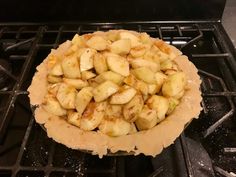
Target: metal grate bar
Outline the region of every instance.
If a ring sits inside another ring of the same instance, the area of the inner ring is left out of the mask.
[[[221,80],[223,79],[219,77],[205,71],[199,69],[198,71],[199,73],[207,76],[215,79],[219,81],[221,85],[224,90],[224,91],[228,92],[227,88],[223,80]]]
[[[165,168],[162,167],[158,168],[150,175],[147,177],[157,177],[165,170],[163,169]]]
[[[17,78],[7,70],[1,65],[0,66],[0,71],[2,71],[3,72],[11,78],[15,80],[16,82],[17,80]]]
[[[203,37],[203,32],[200,30],[198,25],[196,23],[195,25],[199,34],[197,35],[199,36],[197,36],[191,40],[187,43],[182,46],[181,49],[181,50],[185,47],[197,41]]]
[[[81,32],[81,27],[80,25],[77,29],[77,33],[80,34]]]
[[[204,114],[207,114],[208,112],[208,110],[204,101],[201,102],[202,109],[203,107]]]
[[[53,170],[53,168],[56,168],[54,167],[53,166],[53,159],[55,152],[55,147],[56,145],[54,141],[52,141],[50,145],[49,155],[47,165],[48,166],[44,167],[45,173],[45,175],[46,177],[51,175],[49,174],[53,171],[51,170],[56,171],[57,171],[57,170],[59,171],[63,171],[65,170],[65,167],[64,170],[63,170],[60,168],[59,167],[60,170],[58,170],[59,169],[58,168]],[[67,172],[71,170],[66,169],[67,171]],[[48,170],[45,170],[46,169]]]
[[[90,169],[86,172],[89,174],[114,174],[115,170],[114,172],[114,169],[96,169],[98,170],[94,169]]]
[[[219,45],[221,49],[222,50],[226,53],[229,53],[229,57],[227,61],[231,69],[231,71],[234,75],[235,77],[236,73],[236,68],[235,55],[233,56],[231,51],[230,53],[230,46],[228,45],[227,44],[225,40],[223,39],[221,31],[220,32],[221,26],[223,29],[222,25],[219,25],[217,28],[215,24],[214,26],[214,30],[216,34],[215,41],[216,39],[216,41]],[[232,85],[233,88],[236,88],[236,84]]]
[[[177,30],[180,37],[181,36],[182,38],[183,34],[179,25],[176,25]]]
[[[0,90],[0,94],[12,94],[13,91],[4,91]]]
[[[63,29],[64,29],[64,26],[61,26],[59,29],[55,42],[53,46],[55,49],[59,44],[59,43]]]
[[[216,172],[223,176],[224,177],[235,177],[235,176],[231,174],[219,167],[215,166],[214,168]]]
[[[26,60],[27,56],[28,55],[11,55],[9,59],[14,60]]]
[[[50,147],[50,151],[48,159],[48,165],[51,166],[52,166],[53,161],[53,157],[55,153],[55,145],[56,145],[54,141],[52,141]]]
[[[125,177],[126,176],[125,173],[125,159],[122,157],[116,157],[116,163],[117,161],[116,166],[116,170],[117,168],[116,175],[114,176],[119,177]]]
[[[218,54],[192,54],[191,56],[194,58],[215,58],[213,59],[218,58],[224,58],[222,59],[229,57],[229,53],[220,53]]]
[[[180,135],[180,140],[183,152],[183,153],[185,160],[186,167],[188,174],[189,177],[195,177],[192,164],[190,160],[190,156],[186,142],[184,132]]]
[[[20,170],[29,171],[46,171],[46,174],[50,174],[52,172],[74,172],[74,169],[70,168],[59,167],[49,167],[49,168],[44,166],[40,167],[33,167],[33,168],[30,166],[26,167],[28,166],[19,166],[18,171]],[[112,172],[108,170],[108,171],[103,170],[102,172],[101,171],[97,172],[99,171],[91,171],[91,173],[107,173],[106,174],[112,173]],[[12,167],[9,167],[8,169],[12,169]],[[4,167],[4,169],[7,169],[7,168],[8,167]],[[0,169],[0,171],[2,167],[3,168],[2,166]],[[50,168],[50,170],[48,169]]]
[[[11,177],[16,177],[17,174],[19,169],[21,160],[25,149],[26,145],[27,144],[30,133],[31,132],[34,121],[33,117],[30,121],[29,126],[27,128],[23,141],[21,145],[20,151],[19,151],[17,159],[15,164],[13,168],[12,169],[12,173]]]
[[[116,158],[114,158],[113,164],[111,169],[112,173],[111,173],[113,177],[116,177],[116,173],[118,169],[117,170],[118,162],[117,163],[118,159]]]
[[[161,28],[158,24],[156,27],[156,28],[159,35],[159,38],[162,39],[163,39],[162,30],[161,32]]]
[[[6,32],[7,28],[5,27],[3,27],[0,31],[0,38],[1,38],[5,30]]]
[[[228,119],[233,115],[234,111],[234,109],[232,109],[227,113],[225,115],[212,125],[203,132],[203,137],[205,138],[211,134],[221,125],[222,125],[222,123]]]
[[[30,38],[32,39],[25,40],[17,43],[6,48],[5,47],[5,52],[9,51],[10,50],[14,49],[25,44],[33,42],[35,38]]]
[[[143,31],[141,25],[138,25],[138,32],[142,32]]]
[[[203,96],[206,97],[210,97],[225,96],[236,96],[236,92],[216,92],[212,93],[203,93]]]
[[[56,47],[55,44],[38,44],[38,47],[45,48],[52,48]]]
[[[16,34],[16,38],[18,41],[22,32],[25,28],[26,27],[21,27]]]

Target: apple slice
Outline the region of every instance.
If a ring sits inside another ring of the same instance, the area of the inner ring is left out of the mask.
[[[110,70],[117,73],[121,74],[123,76],[128,76],[129,74],[129,65],[128,61],[124,58],[118,55],[108,55],[107,58],[107,63]]]
[[[93,62],[93,57],[96,52],[95,50],[88,48],[81,54],[80,59],[80,68],[81,72],[84,71],[86,71],[92,69],[94,67]]]
[[[150,109],[146,106],[144,106],[138,117],[138,118],[135,122],[136,125],[139,130],[147,130],[153,127],[157,124],[158,120],[157,118],[157,114],[156,110]]]
[[[82,77],[83,80],[87,80],[92,78],[96,76],[97,75],[90,71],[84,71],[81,73]]]
[[[49,94],[54,95],[52,96],[56,97],[60,84],[61,83],[56,83],[54,84],[49,84],[47,89]]]
[[[121,39],[119,40],[114,42],[110,45],[110,49],[112,53],[121,54],[121,55],[126,54],[128,54],[131,48],[131,43],[130,39]]]
[[[136,79],[134,75],[130,74],[129,76],[124,79],[124,83],[125,83],[130,86],[131,86],[142,93],[143,95],[147,95],[148,93],[149,88],[148,90],[148,84],[140,80]]]
[[[184,88],[186,84],[186,75],[182,72],[178,72],[174,74],[168,76],[167,80],[164,83],[162,87],[162,92],[164,96],[169,97],[174,97],[184,90]]]
[[[160,65],[157,64],[157,63],[150,61],[142,59],[134,59],[136,60],[132,60],[131,63],[132,67],[135,69],[141,67],[146,67],[150,69],[154,72],[160,71]]]
[[[106,99],[110,96],[115,93],[119,90],[119,86],[111,81],[106,81],[96,87],[93,91],[94,98],[96,102],[100,102]]]
[[[81,118],[78,112],[77,112],[70,110],[67,112],[67,120],[69,123],[78,127],[80,126],[80,118]]]
[[[130,130],[128,134],[134,134],[138,132],[137,127],[136,129],[135,123],[131,123],[130,126],[131,124],[130,129]]]
[[[173,112],[176,107],[180,102],[178,99],[174,98],[172,98],[172,97],[168,99],[169,103],[168,112],[167,110],[167,115],[169,115]]]
[[[74,109],[75,107],[75,102],[76,90],[73,86],[63,83],[61,83],[57,92],[56,98],[57,98],[59,102],[62,106],[63,108],[70,109]]]
[[[141,111],[143,107],[144,103],[144,102],[142,97],[143,96],[138,94],[134,96],[130,102],[128,102],[125,106],[124,104],[123,111],[123,115],[125,120],[129,122],[133,122],[137,119],[139,114]]]
[[[62,76],[63,74],[62,68],[60,63],[56,63],[50,71],[49,73],[52,75],[57,76]]]
[[[120,118],[114,118],[112,119],[104,119],[99,126],[99,130],[103,133],[107,135],[117,137],[115,136],[120,136],[128,134],[130,132],[131,124]]]
[[[108,104],[105,112],[105,116],[108,118],[121,117],[122,115],[122,105],[116,105]]]
[[[90,102],[87,107],[80,121],[80,128],[84,130],[89,131],[93,130],[97,127],[98,127],[102,120],[104,116],[106,107],[106,102],[94,103],[96,102]]]
[[[65,83],[74,87],[77,89],[81,89],[87,86],[88,86],[88,82],[86,81],[84,81],[80,79],[75,79],[63,78],[63,80]]]
[[[91,48],[99,51],[104,50],[106,49],[108,45],[108,41],[106,41],[103,37],[99,36],[94,36],[92,37],[88,40],[86,44]]]
[[[60,104],[55,97],[51,95],[47,95],[45,98],[44,102],[42,103],[42,107],[48,112],[54,115],[58,116],[62,116],[66,115],[66,111]]]
[[[150,84],[154,84],[156,83],[155,74],[155,73],[148,68],[146,67],[139,67],[141,68],[137,68],[133,70],[132,69],[133,74],[139,79],[145,82]]]
[[[94,55],[94,62],[93,60],[94,64],[94,67],[97,73],[100,74],[107,71],[108,70],[108,66],[107,65],[105,56],[101,55],[103,54],[97,53]]]
[[[109,80],[119,85],[123,82],[124,78],[124,77],[117,73],[110,71],[106,71],[108,72],[104,72],[96,77],[95,80],[97,83],[101,83],[105,81]]]
[[[77,58],[75,55],[70,55],[72,56],[69,56],[63,59],[61,65],[63,72],[65,77],[70,78],[74,78],[72,79],[78,78],[82,77],[81,76],[79,65]]]
[[[93,88],[91,87],[85,87],[81,89],[77,94],[75,100],[75,107],[80,117],[81,117],[87,105],[88,105],[91,100],[93,96],[92,92]]]
[[[120,35],[120,39],[130,39],[131,43],[131,46],[132,48],[142,44],[142,43],[138,41],[140,41],[138,37],[133,34],[129,32],[121,32]]]
[[[153,95],[160,91],[160,87],[158,85],[154,84],[148,84],[148,93],[152,95]]]
[[[53,83],[58,83],[62,81],[62,78],[58,76],[48,75],[47,78],[48,82]]]
[[[135,95],[137,91],[133,88],[127,88],[120,92],[118,92],[113,95],[112,96],[110,100],[110,104],[125,104],[129,102]]]
[[[81,35],[80,37],[77,33],[73,38],[71,42],[73,43],[71,44],[81,47],[85,47],[85,41]]]
[[[130,51],[131,56],[135,57],[133,58],[138,58],[143,56],[146,52],[148,48],[147,47],[149,46],[145,45],[142,45],[144,44],[133,47]]]
[[[166,112],[167,113],[169,105],[168,99],[162,96],[153,95],[152,97],[147,100],[147,105],[148,107],[157,111],[157,114],[158,122],[162,121],[165,117]]]

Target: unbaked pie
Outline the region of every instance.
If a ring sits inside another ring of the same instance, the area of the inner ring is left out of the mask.
[[[169,146],[180,134],[183,130],[185,125],[194,118],[197,118],[201,110],[200,102],[202,98],[199,90],[201,82],[194,65],[179,50],[159,39],[151,38],[148,34],[125,30],[113,30],[105,32],[100,31],[90,34],[80,35],[76,34],[71,41],[67,41],[60,45],[57,49],[53,49],[44,61],[37,67],[37,71],[28,90],[31,104],[38,106],[35,111],[35,116],[36,120],[39,124],[43,124],[47,131],[49,137],[52,137],[56,141],[74,149],[83,149],[90,150],[93,154],[106,155],[108,150],[113,153],[119,151],[133,152],[136,154],[142,153],[154,156],[160,152],[165,147]]]

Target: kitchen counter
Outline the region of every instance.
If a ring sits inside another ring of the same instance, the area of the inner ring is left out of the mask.
[[[223,15],[222,21],[223,25],[229,36],[231,40],[234,45],[236,51],[236,0],[227,0]]]

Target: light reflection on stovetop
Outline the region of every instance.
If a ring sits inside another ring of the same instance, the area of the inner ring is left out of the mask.
[[[53,47],[67,39],[72,37],[76,32],[87,33],[100,28],[88,26],[83,28],[77,26],[67,27],[54,26],[50,27],[43,27],[42,37],[37,46],[39,50],[37,54],[33,59],[33,64],[23,84],[20,88],[19,93],[15,98],[14,103],[7,116],[11,120],[6,133],[0,145],[0,176],[33,176],[42,177],[46,175],[51,177],[70,176],[126,176],[130,177],[135,176],[154,176],[159,177],[186,176],[201,177],[218,176],[224,176],[223,174],[231,171],[236,173],[236,160],[235,152],[231,152],[230,148],[236,148],[236,131],[235,120],[228,118],[225,120],[220,128],[213,129],[213,131],[206,135],[206,130],[231,110],[231,105],[228,100],[228,97],[221,96],[209,97],[204,97],[203,105],[204,109],[198,120],[194,120],[187,128],[182,136],[176,140],[174,144],[164,150],[161,154],[154,158],[146,157],[142,155],[134,157],[107,157],[100,159],[96,156],[89,155],[78,151],[69,149],[62,145],[56,143],[47,137],[46,133],[38,125],[33,122],[28,98],[26,94],[20,94],[20,91],[25,91],[30,83],[36,67],[47,55]],[[198,40],[183,48],[183,52],[188,55],[194,64],[200,69],[199,73],[203,82],[202,89],[203,93],[229,91],[230,89],[227,83],[225,91],[217,77],[224,78],[220,64],[219,57],[208,59],[200,54],[220,54],[224,52],[214,35],[212,29],[208,30],[208,25]],[[8,78],[11,86],[4,89],[0,90],[0,113],[2,108],[6,108],[6,100],[11,99],[11,91],[17,83],[17,79],[30,49],[32,40],[36,37],[38,27],[21,28],[14,27],[15,32],[6,32],[6,36],[0,34],[0,43],[5,52],[1,52],[0,56],[11,65],[12,70],[7,69],[14,76]],[[171,42],[179,48],[186,44],[199,35],[199,30],[195,30],[195,27],[185,25],[185,27],[174,26],[169,28],[161,28],[145,25],[140,28],[140,25],[127,25],[125,29],[138,29],[142,31],[147,31],[152,37],[161,37],[167,42]],[[22,152],[22,141],[24,136],[29,137]],[[19,169],[15,171],[16,175],[12,171],[12,167]],[[182,36],[178,33],[178,29],[182,29]],[[204,73],[205,72],[213,74],[213,77]],[[201,57],[193,57],[194,53]],[[22,45],[17,46],[18,43],[22,43]],[[223,79],[223,83],[228,81]],[[193,29],[189,30],[184,31],[184,29]],[[188,152],[184,152],[187,148]]]

